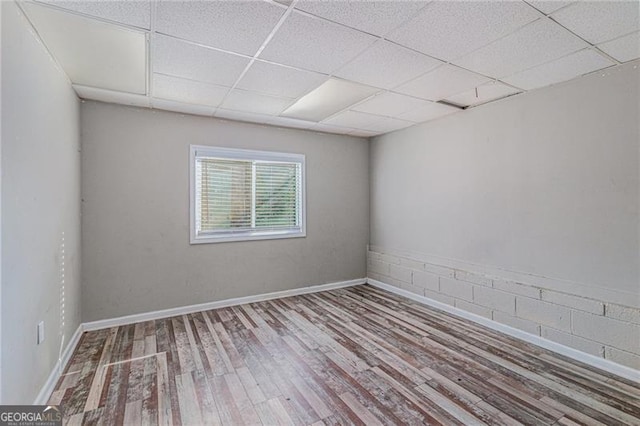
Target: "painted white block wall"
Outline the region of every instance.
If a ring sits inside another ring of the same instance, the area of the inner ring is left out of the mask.
[[[418,253],[452,262],[471,264],[482,270],[507,271],[552,282],[550,289],[635,306],[640,304],[639,161],[639,94],[640,70],[637,62],[456,114],[411,128],[374,138],[370,149],[371,177],[371,244],[376,247]]]
[[[2,342],[1,347],[3,404],[31,404],[58,360],[61,344],[66,345],[80,323],[80,173],[79,102],[65,75],[55,64],[14,2],[5,1],[1,3],[2,15],[2,76],[1,216]],[[41,320],[45,321],[45,341],[40,345],[36,345],[36,325]],[[62,313],[62,282],[64,278],[64,319]]]
[[[86,101],[82,106],[83,282],[83,321],[90,321],[207,302],[366,277],[366,245],[368,241],[368,143],[365,139],[257,125]],[[307,236],[303,238],[190,245],[189,240],[189,144],[207,145],[306,154]]]

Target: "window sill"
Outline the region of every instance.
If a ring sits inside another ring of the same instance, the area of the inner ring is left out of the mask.
[[[227,235],[205,235],[198,237],[192,236],[190,240],[190,244],[206,244],[230,242],[265,240],[293,238],[302,238],[306,237],[306,231],[289,231],[264,233],[247,233]]]

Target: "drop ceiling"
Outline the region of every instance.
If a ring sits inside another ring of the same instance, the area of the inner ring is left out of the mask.
[[[232,0],[228,1],[88,1],[22,1],[18,3],[55,60],[63,67],[80,98],[265,124],[368,137],[393,131],[570,79],[640,58],[640,9],[638,1],[409,1]]]

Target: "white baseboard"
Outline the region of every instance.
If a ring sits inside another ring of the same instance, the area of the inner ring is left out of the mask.
[[[46,404],[65,368],[76,348],[84,331],[83,324],[80,324],[72,336],[60,358],[56,363],[45,383],[38,394],[34,402],[34,405],[42,405]]]
[[[470,320],[492,329],[541,347],[608,372],[615,374],[633,381],[640,382],[640,371],[618,364],[606,359],[597,357],[543,338],[486,318],[434,300],[382,282],[367,277],[367,283],[371,285],[433,307],[452,314],[462,318]]]
[[[305,287],[256,295],[229,299],[161,310],[138,314],[129,315],[110,319],[100,320],[84,323],[84,331],[90,331],[146,321],[159,319],[202,311],[256,302],[287,297],[330,290],[358,285],[366,283],[366,278],[357,279]]]

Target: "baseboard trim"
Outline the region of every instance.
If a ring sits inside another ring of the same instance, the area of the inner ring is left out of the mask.
[[[84,331],[83,324],[80,324],[72,336],[60,358],[56,363],[45,383],[38,394],[34,402],[34,405],[45,405],[49,399],[58,381],[67,365],[77,346]]]
[[[535,345],[544,348],[586,364],[633,381],[640,382],[640,371],[583,352],[523,331],[466,311],[460,309],[408,291],[371,278],[367,278],[367,283],[373,286],[408,298],[424,304],[441,310],[465,319],[473,321],[479,324]]]
[[[204,303],[160,310],[143,313],[84,323],[84,331],[90,331],[147,321],[192,313],[202,311],[263,301],[330,290],[364,284],[366,283],[366,278],[356,279],[306,287],[242,297]]]

